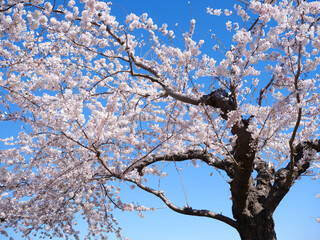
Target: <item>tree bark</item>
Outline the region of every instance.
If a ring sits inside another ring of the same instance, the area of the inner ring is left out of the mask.
[[[261,211],[257,216],[253,217],[244,216],[238,223],[238,231],[242,240],[276,240],[276,234],[274,228],[274,221],[272,216],[273,215],[264,211]]]

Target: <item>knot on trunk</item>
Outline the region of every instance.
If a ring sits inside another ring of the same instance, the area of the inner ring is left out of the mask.
[[[220,88],[214,91],[209,94],[205,95],[201,97],[201,102],[202,102],[207,105],[211,106],[215,108],[220,108],[222,112],[221,116],[225,119],[227,119],[227,114],[228,112],[236,109],[236,105],[235,102],[230,93],[229,93],[225,90]]]

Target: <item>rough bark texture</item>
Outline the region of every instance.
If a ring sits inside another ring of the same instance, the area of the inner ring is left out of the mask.
[[[245,217],[239,221],[239,226],[238,231],[242,240],[276,240],[276,234],[274,230],[274,222],[272,216],[264,211],[261,211],[258,215],[252,218],[252,217],[245,218],[247,217]]]

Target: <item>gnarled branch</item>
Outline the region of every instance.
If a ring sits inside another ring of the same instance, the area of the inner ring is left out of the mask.
[[[296,146],[294,150],[295,154],[294,155],[293,162],[290,161],[285,168],[279,169],[275,174],[275,178],[274,183],[271,189],[268,197],[266,200],[265,206],[273,212],[279,204],[282,199],[291,188],[292,184],[288,185],[286,180],[290,174],[292,178],[292,183],[302,174],[310,167],[310,163],[312,159],[308,154],[312,151],[320,152],[320,140],[315,140],[313,141],[308,141],[300,143]],[[293,163],[293,168],[291,167]]]

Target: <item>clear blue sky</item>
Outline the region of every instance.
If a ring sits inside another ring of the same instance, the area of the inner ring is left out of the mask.
[[[236,240],[240,239],[237,232],[230,227],[215,220],[197,217],[186,216],[175,213],[164,207],[163,203],[146,193],[134,191],[126,191],[121,194],[126,199],[141,202],[148,206],[154,206],[160,208],[155,212],[146,213],[146,218],[141,218],[134,213],[120,212],[116,213],[124,235],[133,240],[193,240],[197,239],[206,240],[220,239],[225,240]],[[114,11],[123,15],[123,8],[128,14],[132,12],[139,15],[145,12],[159,25],[166,22],[176,33],[180,31],[174,26],[178,22],[183,31],[187,31],[191,17],[197,20],[196,35],[199,39],[206,35],[208,29],[213,29],[220,39],[227,41],[219,30],[226,28],[222,18],[214,17],[206,14],[206,7],[219,8],[232,8],[236,1],[230,0],[223,1],[219,0],[191,0],[191,11],[187,0],[113,0],[113,5],[122,6]],[[320,240],[320,224],[316,224],[315,217],[320,217],[320,199],[315,197],[320,191],[319,181],[313,181],[307,177],[303,177],[302,180],[296,182],[289,193],[281,203],[275,213],[275,222],[277,235],[279,240]],[[204,208],[231,216],[231,204],[228,186],[218,172],[214,172],[213,176],[209,176],[210,171],[201,165],[196,169],[190,167],[186,168],[181,172],[190,205],[195,208]],[[167,184],[167,193],[174,203],[186,204],[180,181],[172,165],[166,170],[173,174],[161,184]],[[7,137],[12,131],[3,121],[0,125],[1,133]],[[210,44],[210,37],[205,37],[206,43]],[[20,238],[12,233],[15,240]],[[86,227],[80,223],[80,229]],[[110,240],[117,239],[111,235]]]

